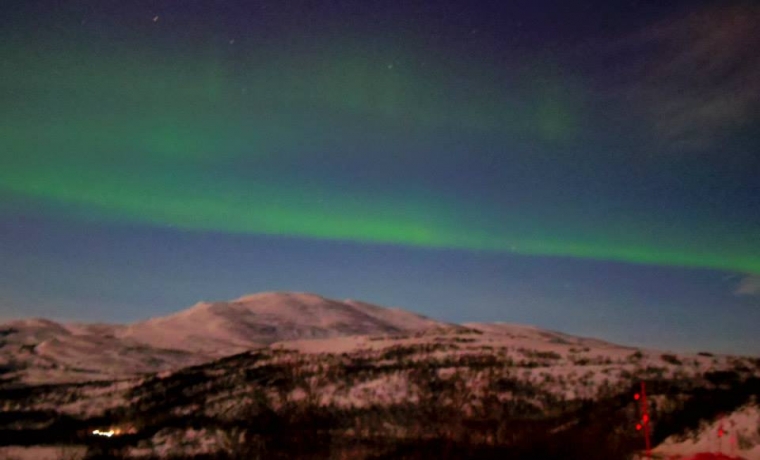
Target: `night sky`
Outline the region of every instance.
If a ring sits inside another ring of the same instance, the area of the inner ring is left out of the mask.
[[[42,316],[65,320],[132,321],[177,311],[201,300],[227,299],[258,291],[294,290],[406,308],[444,320],[520,322],[637,345],[760,355],[760,33],[760,5],[750,1],[421,1],[268,1],[16,0],[3,2],[0,24],[0,317]]]

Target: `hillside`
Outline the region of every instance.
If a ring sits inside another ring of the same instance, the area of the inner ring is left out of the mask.
[[[22,362],[25,355],[8,352],[9,343],[22,344],[30,355],[26,377],[0,386],[0,454],[40,458],[47,452],[54,459],[71,458],[358,458],[459,458],[626,459],[635,457],[643,448],[642,436],[635,428],[639,415],[633,396],[642,381],[647,382],[654,446],[666,456],[689,455],[716,445],[710,436],[722,414],[737,442],[730,453],[751,460],[759,453],[757,398],[760,394],[760,359],[700,354],[679,354],[623,346],[518,324],[444,324],[407,312],[351,301],[339,302],[307,294],[266,293],[224,302],[202,303],[180,313],[127,326],[97,325],[63,325],[41,319],[3,325],[6,354]],[[92,379],[41,383],[39,366],[83,361],[116,375],[108,379],[104,370]],[[166,353],[161,370],[146,371],[133,356],[161,358]],[[245,351],[220,358],[211,356],[247,347]],[[119,365],[131,365],[127,372],[117,377]],[[180,364],[181,359],[203,361],[188,365]],[[131,356],[126,345],[139,348]]]
[[[116,336],[132,339],[152,346],[213,354],[223,356],[285,340],[396,333],[419,330],[443,324],[399,309],[389,309],[355,301],[338,301],[307,293],[262,293],[243,297],[227,302],[202,302],[180,313],[134,324],[118,331]]]
[[[101,379],[105,380],[175,369],[207,361],[214,356],[173,349],[163,349],[149,346],[134,340],[118,338],[113,334],[118,326],[100,326],[94,327],[70,326],[46,320],[35,319],[9,322],[0,326],[0,387],[22,383],[33,384],[87,381]]]
[[[751,407],[760,391],[760,362],[748,358],[670,354],[611,345],[585,346],[567,336],[568,343],[558,343],[552,333],[540,334],[529,343],[525,339],[460,327],[432,329],[392,335],[344,337],[285,341],[197,366],[137,379],[0,389],[0,405],[3,409],[0,437],[16,444],[51,445],[68,444],[113,458],[257,458],[333,458],[337,451],[345,458],[495,458],[629,459],[644,446],[635,428],[638,408],[632,397],[640,381],[647,381],[653,416],[653,438],[656,445],[668,440],[668,454],[694,450],[676,443],[715,418]],[[750,460],[757,449],[752,437],[736,450]],[[118,433],[112,438],[100,439],[90,433],[94,430]],[[753,432],[757,420],[744,418],[744,432]],[[590,446],[599,456],[590,455]]]
[[[127,377],[175,369],[287,340],[402,333],[447,325],[400,309],[390,309],[356,301],[336,301],[312,294],[298,293],[261,293],[225,302],[201,302],[190,308],[168,316],[155,318],[127,325],[71,323],[59,323],[43,319],[33,319],[9,322],[0,326],[0,377],[4,382],[47,383],[80,382],[92,380]]]

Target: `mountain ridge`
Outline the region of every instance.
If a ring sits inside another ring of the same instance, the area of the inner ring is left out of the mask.
[[[505,323],[470,323],[456,324],[439,321],[399,308],[389,308],[351,299],[340,301],[309,293],[289,292],[265,292],[246,295],[227,301],[203,301],[171,314],[128,324],[65,322],[60,323],[42,318],[16,320],[0,324],[0,384],[86,381],[138,376],[175,370],[183,367],[201,364],[219,358],[274,345],[298,348],[302,351],[321,350],[347,351],[378,336],[395,337],[419,336],[456,331],[476,330],[498,342],[507,342],[519,347],[530,348],[559,345],[624,351],[633,349],[592,338],[578,337],[533,326]]]
[[[225,433],[233,422],[249,428],[251,414],[263,414],[314,413],[327,409],[336,418],[317,418],[320,427],[341,435],[349,447],[356,445],[356,436],[398,440],[450,432],[471,440],[483,435],[483,427],[502,445],[523,441],[525,448],[552,441],[565,452],[569,440],[584,436],[591,428],[633,440],[634,393],[646,380],[648,396],[671,414],[657,414],[670,440],[662,444],[668,454],[703,448],[711,442],[705,430],[695,446],[684,442],[679,426],[667,426],[668,417],[686,415],[695,420],[714,420],[713,408],[732,413],[750,454],[759,452],[751,422],[757,413],[750,395],[757,394],[760,360],[706,353],[680,354],[628,347],[526,325],[503,323],[445,323],[399,309],[391,309],[352,300],[338,301],[306,293],[262,293],[219,302],[201,302],[174,314],[126,325],[59,323],[41,318],[0,324],[0,405],[6,429],[31,429],[41,446],[49,433],[63,429],[68,436],[85,436],[78,427],[88,427],[85,443],[96,443],[96,431],[135,435],[130,453],[146,458],[159,452],[166,457],[180,449],[190,458],[197,454],[214,454],[230,448]],[[727,384],[742,397],[712,407],[713,401],[724,401]],[[541,429],[514,430],[528,418]],[[619,442],[613,440],[609,458],[619,458]],[[694,415],[688,404],[696,404],[707,412]],[[62,420],[79,420],[82,425],[56,425]],[[219,355],[198,349],[215,346]],[[346,426],[341,420],[353,420],[360,425]],[[584,437],[576,449],[586,450]],[[301,431],[303,425],[283,425]],[[148,344],[143,339],[164,339]]]
[[[265,292],[246,295],[227,301],[202,301],[176,313],[127,324],[58,322],[43,318],[18,319],[0,324],[0,367],[5,370],[0,375],[0,380],[32,382],[87,380],[165,371],[203,362],[280,342],[308,339],[325,339],[346,336],[396,334],[452,325],[404,310],[387,308],[355,300],[340,301],[309,293],[285,292]]]

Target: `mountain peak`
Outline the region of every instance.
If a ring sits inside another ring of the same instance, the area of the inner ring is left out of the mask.
[[[230,354],[286,340],[324,338],[352,335],[372,335],[415,331],[440,326],[445,324],[413,313],[398,309],[391,309],[356,301],[340,301],[326,298],[317,294],[298,292],[264,292],[246,295],[230,301],[200,302],[188,309],[168,316],[155,318],[130,325],[120,332],[120,336],[153,346],[219,355]]]
[[[264,292],[247,294],[231,301],[241,303],[256,302],[280,300],[288,300],[306,302],[320,302],[329,301],[329,299],[317,294],[305,292],[270,291],[266,291]]]

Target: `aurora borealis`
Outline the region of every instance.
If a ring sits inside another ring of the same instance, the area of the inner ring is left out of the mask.
[[[276,244],[391,248],[402,251],[461,251],[496,258],[553,261],[567,257],[590,268],[595,262],[632,264],[630,270],[682,270],[739,278],[760,274],[760,63],[750,53],[760,42],[752,31],[760,9],[748,2],[589,2],[571,6],[558,1],[488,3],[476,7],[464,2],[12,2],[0,22],[0,221],[5,222],[5,247],[27,247],[29,234],[12,230],[20,222],[79,228],[83,233],[131,230]],[[0,299],[20,297],[8,284]],[[300,263],[289,246],[279,256]],[[34,264],[45,267],[46,253],[38,251]],[[83,245],[83,252],[120,250]],[[335,284],[309,288],[341,292]],[[753,296],[740,296],[730,300],[747,303]]]

